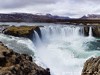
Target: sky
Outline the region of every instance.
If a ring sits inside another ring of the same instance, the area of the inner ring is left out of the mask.
[[[40,14],[40,13],[43,14],[47,14],[49,13],[53,15],[65,16],[74,17],[80,17],[84,15],[91,14],[99,14],[100,12],[100,0],[0,0],[0,13],[11,13],[16,12],[25,13]]]

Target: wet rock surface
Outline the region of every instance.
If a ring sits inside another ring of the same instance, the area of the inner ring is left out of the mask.
[[[84,67],[82,71],[82,74],[80,75],[100,75],[100,56],[96,58],[93,58],[93,57],[89,59],[85,62]]]
[[[45,69],[44,69],[36,64],[32,59],[32,57],[26,54],[20,54],[15,52],[7,47],[1,42],[0,43],[0,75],[50,75],[50,73],[49,68]]]

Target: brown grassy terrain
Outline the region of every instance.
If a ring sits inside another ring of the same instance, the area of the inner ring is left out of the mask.
[[[36,26],[22,26],[18,27],[12,26],[7,28],[2,32],[5,34],[11,35],[19,37],[30,37],[33,32],[36,28],[40,28]]]

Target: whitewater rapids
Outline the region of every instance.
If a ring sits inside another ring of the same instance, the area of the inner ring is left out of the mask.
[[[100,55],[100,42],[98,42],[99,39],[93,37],[92,34],[92,30],[90,26],[89,32],[89,36],[87,37],[84,36],[84,31],[83,27],[69,26],[60,26],[56,25],[58,26],[45,26],[40,29],[41,30],[42,38],[39,38],[39,37],[36,31],[35,33],[35,37],[34,36],[33,39],[33,41],[29,40],[30,39],[20,38],[11,36],[3,35],[5,34],[0,34],[0,41],[1,41],[11,48],[18,52],[25,53],[32,55],[35,59],[37,63],[38,64],[45,68],[47,67],[50,68],[51,72],[52,75],[81,75],[81,72],[85,61],[89,58],[93,56],[93,57],[98,56]],[[34,38],[35,38],[35,40],[34,42]]]

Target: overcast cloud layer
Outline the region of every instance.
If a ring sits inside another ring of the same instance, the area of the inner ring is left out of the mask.
[[[6,13],[17,12],[34,13],[32,14],[38,13],[47,14],[45,13],[50,13],[54,15],[67,16],[74,17],[78,17],[82,16],[86,14],[99,14],[100,12],[100,0],[0,0],[0,13]]]

